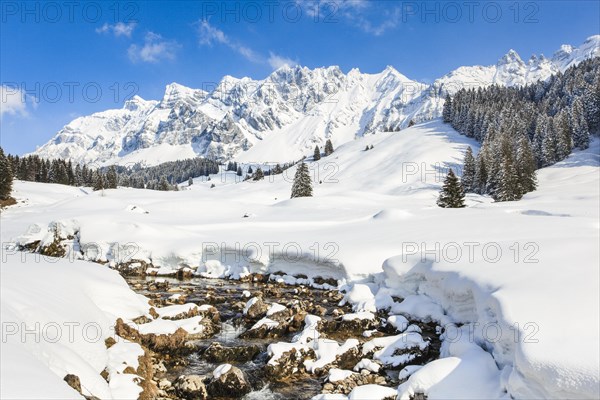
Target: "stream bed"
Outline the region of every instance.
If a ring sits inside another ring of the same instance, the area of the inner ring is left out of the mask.
[[[398,330],[386,323],[387,315],[383,312],[376,312],[374,320],[368,323],[370,330],[365,334],[365,321],[340,322],[344,315],[354,315],[350,305],[339,305],[344,295],[336,290],[326,290],[303,286],[291,286],[264,278],[245,281],[200,278],[196,277],[184,279],[131,276],[124,276],[133,290],[151,299],[151,303],[157,308],[174,304],[193,303],[199,305],[211,305],[219,311],[220,329],[210,337],[189,341],[194,350],[181,357],[177,362],[167,363],[166,371],[162,371],[154,377],[157,382],[163,379],[173,382],[182,375],[210,376],[218,366],[227,363],[242,370],[252,389],[250,393],[234,397],[209,397],[222,400],[235,398],[254,399],[309,399],[321,393],[339,393],[339,387],[332,389],[332,384],[327,385],[327,369],[312,373],[302,371],[283,376],[274,376],[266,366],[270,358],[267,349],[270,344],[281,342],[292,342],[295,335],[301,332],[304,326],[290,327],[284,332],[258,337],[246,336],[261,316],[252,318],[244,313],[251,299],[256,298],[269,305],[276,304],[311,315],[318,315],[325,327],[320,336],[341,343],[349,339],[356,339],[361,345],[374,338],[398,335]],[[411,327],[422,335],[423,339],[429,342],[426,351],[416,355],[410,364],[423,364],[439,357],[440,342],[434,325],[410,320]],[[398,376],[404,365],[391,366],[383,364],[378,372],[364,372],[357,369],[357,376],[370,374],[373,382],[394,388],[401,382]],[[243,349],[249,354],[237,359],[217,359],[206,350],[215,347],[216,343],[227,349]],[[350,370],[357,360],[343,361]],[[170,398],[183,398],[172,393]]]

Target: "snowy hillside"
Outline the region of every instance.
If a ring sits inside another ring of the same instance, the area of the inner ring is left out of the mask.
[[[283,272],[291,282],[293,273],[337,279],[344,289],[361,288],[358,302],[388,309],[391,314],[408,314],[446,326],[448,334],[442,349],[442,359],[428,364],[397,389],[401,398],[408,398],[417,390],[428,390],[431,398],[498,398],[507,394],[515,398],[597,398],[599,394],[599,255],[600,143],[595,139],[590,148],[538,173],[539,188],[518,202],[493,203],[488,197],[468,195],[466,209],[441,209],[434,204],[446,170],[461,163],[466,145],[478,150],[477,144],[436,119],[398,132],[381,132],[352,140],[357,131],[349,126],[334,129],[344,140],[332,155],[308,166],[314,174],[314,198],[289,199],[293,169],[258,182],[233,183],[230,177],[213,176],[209,183],[198,179],[187,191],[165,192],[130,189],[107,190],[100,192],[57,185],[17,182],[15,196],[24,202],[2,213],[2,241],[30,242],[52,240],[52,226],[77,235],[80,245],[94,243],[100,249],[87,257],[114,263],[128,257],[151,262],[162,275],[187,266],[207,276],[238,276],[250,272]],[[312,73],[335,80],[356,79],[393,87],[405,78],[391,70],[368,78],[355,72],[345,76],[333,68]],[[273,133],[289,122],[281,117],[303,115],[304,109],[289,106],[284,114],[265,118],[246,110],[248,120],[273,125]],[[321,104],[299,120],[306,128],[317,126]],[[350,107],[368,108],[371,102],[326,105],[341,116]],[[194,92],[204,109],[221,103],[201,92]],[[269,157],[269,152],[256,145],[247,152],[250,158]],[[265,135],[264,143],[281,146],[284,135]],[[370,91],[357,82],[354,90],[378,99],[383,92]],[[283,107],[279,91],[272,104]],[[139,100],[141,109],[148,111],[152,106]],[[449,338],[458,332],[463,335],[459,341]],[[364,122],[352,120],[356,129]],[[397,92],[385,98],[391,103]],[[246,124],[241,117],[234,126]],[[392,295],[404,298],[400,303]]]
[[[410,120],[420,122],[440,117],[445,95],[466,87],[484,87],[494,84],[512,86],[536,82],[589,58],[600,55],[600,36],[591,36],[578,48],[565,45],[550,59],[535,55],[526,63],[512,49],[493,66],[460,67],[428,85],[411,80],[391,67],[377,74],[366,74],[354,69],[346,74],[337,67],[318,68],[282,67],[263,80],[225,76],[211,93],[184,87],[175,83],[168,85],[161,101],[146,101],[137,96],[126,102],[122,109],[105,111],[76,119],[67,125],[34,153],[46,158],[59,157],[98,165],[118,163],[123,165],[140,162],[150,165],[199,155],[216,158],[258,162],[270,161],[287,162],[301,157],[318,145],[322,146],[328,137],[337,146],[359,137],[382,131],[395,131],[407,126]]]

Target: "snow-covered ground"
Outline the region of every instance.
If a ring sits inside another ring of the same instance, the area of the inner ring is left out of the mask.
[[[2,242],[53,239],[48,227],[58,227],[61,233],[77,233],[90,258],[114,261],[149,260],[164,274],[185,266],[211,276],[239,276],[249,272],[285,272],[281,280],[293,282],[292,274],[337,279],[347,290],[360,283],[348,296],[357,313],[388,307],[393,315],[409,314],[436,321],[447,329],[442,354],[444,359],[418,370],[398,391],[404,399],[416,390],[429,389],[430,398],[503,397],[506,391],[515,398],[599,398],[599,278],[600,141],[594,141],[592,147],[538,173],[539,189],[518,202],[494,203],[487,197],[468,195],[466,209],[440,209],[434,204],[447,168],[460,166],[467,144],[477,150],[477,144],[436,120],[393,133],[380,133],[343,144],[332,155],[309,165],[314,174],[314,198],[289,199],[294,167],[282,175],[255,182],[233,183],[231,177],[212,176],[209,183],[199,179],[187,190],[173,192],[121,189],[100,192],[57,185],[15,182],[15,196],[22,202],[2,213]],[[2,263],[3,319],[5,303],[17,295],[5,296],[6,270],[13,283],[6,287],[42,285],[37,279],[70,287],[64,275],[85,281],[84,268],[51,275],[39,265],[20,264],[20,256],[6,249]],[[32,294],[26,298],[44,305],[48,310],[65,308]],[[36,349],[17,350],[9,345],[10,351],[40,357]],[[125,298],[116,301],[122,307],[138,307],[133,296],[128,306]],[[110,304],[112,291],[97,293]],[[5,367],[3,354],[2,376],[16,373]],[[13,317],[20,321],[25,318],[16,307]],[[397,294],[406,298],[401,304],[391,299]],[[68,263],[63,268],[74,268],[84,263]],[[65,289],[65,295],[79,296],[79,288],[73,293]],[[27,267],[27,278],[16,275]],[[111,315],[130,312],[127,308]]]
[[[144,298],[131,291],[121,276],[115,271],[94,263],[37,257],[32,254],[13,256],[3,253],[1,272],[1,321],[2,325],[0,398],[5,399],[59,399],[82,398],[77,392],[66,385],[63,379],[67,374],[77,375],[80,379],[83,394],[99,396],[104,399],[136,399],[141,389],[133,380],[137,375],[127,374],[108,383],[99,374],[106,368],[123,370],[127,365],[137,369],[138,357],[144,353],[138,344],[122,340],[107,350],[104,339],[114,336],[113,326],[117,318],[134,318],[148,313],[149,307]]]

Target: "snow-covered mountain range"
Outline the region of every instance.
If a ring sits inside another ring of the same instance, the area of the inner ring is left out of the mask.
[[[390,66],[379,74],[365,74],[354,68],[346,74],[338,66],[310,69],[303,67],[282,67],[263,80],[225,76],[212,92],[188,88],[176,83],[168,84],[161,101],[145,100],[136,95],[126,102],[122,109],[109,110],[78,118],[66,125],[47,143],[33,153],[46,158],[66,158],[78,162],[102,164],[125,164],[139,162],[152,165],[167,161],[202,156],[251,162],[290,161],[311,153],[315,145],[322,146],[329,137],[336,146],[359,137],[382,131],[393,131],[406,127],[411,119],[420,122],[440,116],[446,94],[452,94],[461,88],[484,87],[494,84],[513,86],[536,82],[589,58],[600,56],[600,34],[589,38],[579,47],[564,45],[550,58],[534,55],[526,63],[512,49],[494,65],[461,67],[428,84],[411,80]]]

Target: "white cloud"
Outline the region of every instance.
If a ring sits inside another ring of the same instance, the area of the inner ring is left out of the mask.
[[[199,27],[198,31],[199,35],[199,41],[200,45],[205,45],[212,46],[216,43],[225,45],[251,62],[260,63],[264,61],[262,57],[257,54],[254,50],[230,39],[223,31],[210,24],[209,20],[201,20],[199,23]]]
[[[25,93],[18,88],[1,85],[0,88],[0,118],[5,115],[26,116],[28,115],[27,106],[27,98]]]
[[[377,36],[379,36],[386,32],[387,30],[396,28],[399,24],[402,16],[400,8],[395,8],[391,10],[386,10],[383,16],[384,20],[376,24],[365,18],[359,15],[357,18],[350,15],[349,19],[354,21],[357,26],[365,32]]]
[[[175,57],[175,52],[180,46],[176,41],[163,39],[161,35],[152,32],[148,32],[145,37],[143,46],[133,44],[129,47],[128,52],[129,57],[132,62],[137,62],[139,61],[151,63],[156,63],[162,60],[173,60]]]
[[[207,45],[212,46],[214,42],[229,45],[230,41],[224,32],[213,26],[206,20],[202,20],[199,24],[199,40],[201,45]]]
[[[242,56],[251,62],[259,64],[269,64],[272,68],[276,69],[285,64],[292,65],[296,65],[297,62],[287,58],[271,53],[269,57],[265,57],[254,50],[232,39],[221,30],[214,26],[207,20],[201,20],[198,24],[199,44],[205,46],[212,46],[216,44],[224,45]]]
[[[304,2],[297,0],[297,4],[306,9],[306,15],[319,21],[344,21],[349,24],[358,28],[364,32],[375,36],[379,36],[383,34],[388,30],[395,28],[399,25],[401,18],[401,11],[399,7],[396,7],[391,10],[387,8],[376,9],[372,8],[378,6],[377,2],[370,2],[366,0],[316,0],[312,2]]]
[[[102,34],[113,33],[115,37],[124,36],[130,38],[132,33],[136,26],[136,22],[131,22],[126,24],[122,22],[118,22],[113,25],[106,23],[99,28],[95,29],[97,33]]]
[[[278,69],[284,66],[294,66],[298,64],[298,62],[286,57],[280,56],[271,52],[270,51],[270,55],[267,61],[268,61],[269,65],[274,69]]]

